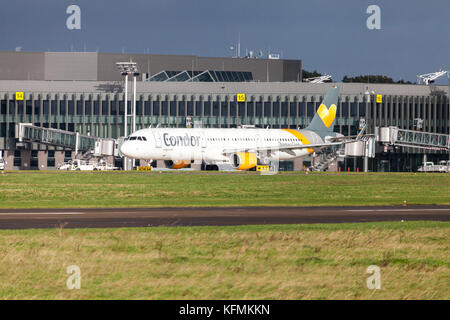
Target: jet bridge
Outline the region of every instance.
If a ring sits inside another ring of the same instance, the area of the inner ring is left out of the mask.
[[[23,143],[36,143],[72,149],[78,153],[79,151],[92,156],[102,157],[103,156],[118,156],[118,146],[114,139],[105,139],[98,137],[83,135],[76,132],[66,131],[58,129],[35,126],[29,123],[20,123],[16,125],[16,137],[18,144]]]
[[[378,128],[378,141],[386,145],[416,148],[427,150],[446,151],[450,151],[450,135],[403,129],[397,127],[391,126],[389,127],[382,127]]]

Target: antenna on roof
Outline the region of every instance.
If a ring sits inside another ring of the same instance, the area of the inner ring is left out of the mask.
[[[240,31],[238,34],[238,58],[240,58]]]
[[[447,74],[447,76],[449,76],[450,78],[450,71],[446,71],[441,69],[441,70],[437,72],[419,75],[417,76],[419,85],[421,81],[426,85],[428,85],[435,82],[435,80]]]
[[[317,77],[315,77],[304,79],[304,82],[313,83],[324,83],[332,78],[331,75],[329,75],[325,74],[325,75]]]

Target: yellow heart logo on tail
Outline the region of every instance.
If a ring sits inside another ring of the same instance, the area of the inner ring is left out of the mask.
[[[335,104],[332,104],[329,109],[323,104],[321,104],[317,112],[318,112],[319,117],[320,117],[327,128],[329,128],[333,122],[335,118],[336,114],[337,108]]]

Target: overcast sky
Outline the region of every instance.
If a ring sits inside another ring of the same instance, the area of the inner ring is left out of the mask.
[[[340,81],[344,75],[383,74],[394,78],[416,81],[416,75],[450,68],[450,0],[313,0],[309,1],[291,0],[176,0],[133,0],[121,1],[95,0],[15,0],[1,3],[0,8],[0,50],[45,51],[89,51],[112,52],[176,54],[188,54],[223,57],[230,55],[229,44],[237,44],[239,32],[241,40],[241,54],[245,54],[246,50],[280,53],[285,59],[302,59],[304,69],[331,74],[335,80]],[[81,30],[69,30],[66,25],[67,15],[66,10],[71,3],[81,7]],[[369,5],[378,5],[381,10],[381,30],[369,30],[365,24],[370,14],[365,13]],[[448,83],[446,78],[442,83]]]

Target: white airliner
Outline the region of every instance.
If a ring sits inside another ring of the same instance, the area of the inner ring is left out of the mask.
[[[309,126],[302,130],[285,129],[231,128],[220,129],[212,128],[149,128],[136,131],[126,138],[121,146],[120,151],[125,157],[144,160],[163,160],[168,168],[177,169],[188,167],[192,161],[210,163],[208,164],[228,163],[237,170],[248,170],[260,165],[268,165],[273,159],[282,160],[288,160],[306,155],[327,147],[356,141],[333,132],[333,128],[336,116],[339,88],[333,85],[328,91]]]

